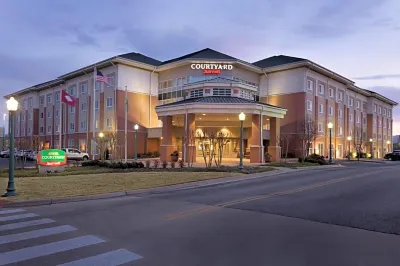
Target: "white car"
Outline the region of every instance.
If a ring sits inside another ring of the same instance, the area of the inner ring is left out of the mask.
[[[9,150],[4,150],[0,152],[0,157],[3,158],[8,158],[9,156]]]
[[[72,148],[63,148],[62,150],[66,152],[67,159],[70,160],[82,160],[84,161],[89,160],[89,154],[84,152],[81,152],[80,150]]]

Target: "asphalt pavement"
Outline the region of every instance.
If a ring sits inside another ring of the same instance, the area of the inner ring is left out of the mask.
[[[157,193],[144,193],[136,196],[103,200],[69,203],[17,209],[0,209],[0,265],[11,263],[18,265],[91,265],[254,265],[352,265],[400,265],[400,255],[398,248],[400,241],[400,197],[398,191],[400,184],[400,163],[391,162],[387,164],[361,163],[345,163],[346,167],[307,170],[199,188]]]
[[[23,166],[28,167],[32,167],[36,164],[35,163],[34,161],[28,161],[28,160],[23,162],[19,159],[18,158],[15,162],[16,167],[19,168]],[[0,158],[0,168],[8,168],[9,166],[9,158]]]

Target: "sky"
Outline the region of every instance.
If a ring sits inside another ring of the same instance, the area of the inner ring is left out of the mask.
[[[400,15],[400,0],[310,0],[306,1],[290,0],[249,0],[245,1],[211,0],[194,1],[180,0],[167,1],[161,0],[107,0],[67,0],[1,0],[0,17],[0,113],[6,112],[4,95],[57,77],[68,72],[118,54],[133,52],[138,52],[160,60],[167,60],[208,47],[249,62],[253,62],[270,56],[282,54],[309,59],[355,81],[357,86],[375,91],[400,103]],[[400,106],[394,110],[394,134],[400,134]]]

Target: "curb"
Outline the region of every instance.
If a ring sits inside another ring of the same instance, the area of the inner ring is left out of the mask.
[[[299,171],[320,169],[325,168],[345,167],[339,164],[340,165],[336,165],[305,167],[295,168],[293,169],[281,167],[280,168],[276,167],[274,171],[251,174],[245,175],[245,178],[238,178],[238,176],[225,177],[216,179],[212,179],[186,183],[142,189],[133,190],[94,195],[60,198],[20,201],[12,202],[2,201],[0,208],[25,207],[51,205],[55,204],[77,202],[93,200],[117,198],[129,196],[133,196],[151,192],[156,193],[185,190],[191,189],[231,183],[255,179],[263,177],[270,177]],[[226,180],[230,178],[233,180]]]

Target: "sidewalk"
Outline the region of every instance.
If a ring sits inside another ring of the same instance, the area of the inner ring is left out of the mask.
[[[5,201],[0,199],[0,207],[17,207],[32,206],[49,205],[61,203],[84,201],[91,200],[115,198],[129,196],[137,196],[146,193],[160,193],[172,191],[183,190],[203,187],[242,181],[265,177],[266,178],[283,174],[288,173],[309,170],[313,170],[327,168],[344,167],[341,165],[327,165],[323,166],[308,167],[293,169],[294,168],[274,167],[275,171],[264,172],[253,174],[249,174],[205,180],[201,181],[185,183],[167,186],[163,186],[151,188],[117,192],[102,194],[83,196],[63,198],[57,198],[37,200],[32,200],[11,202]]]

